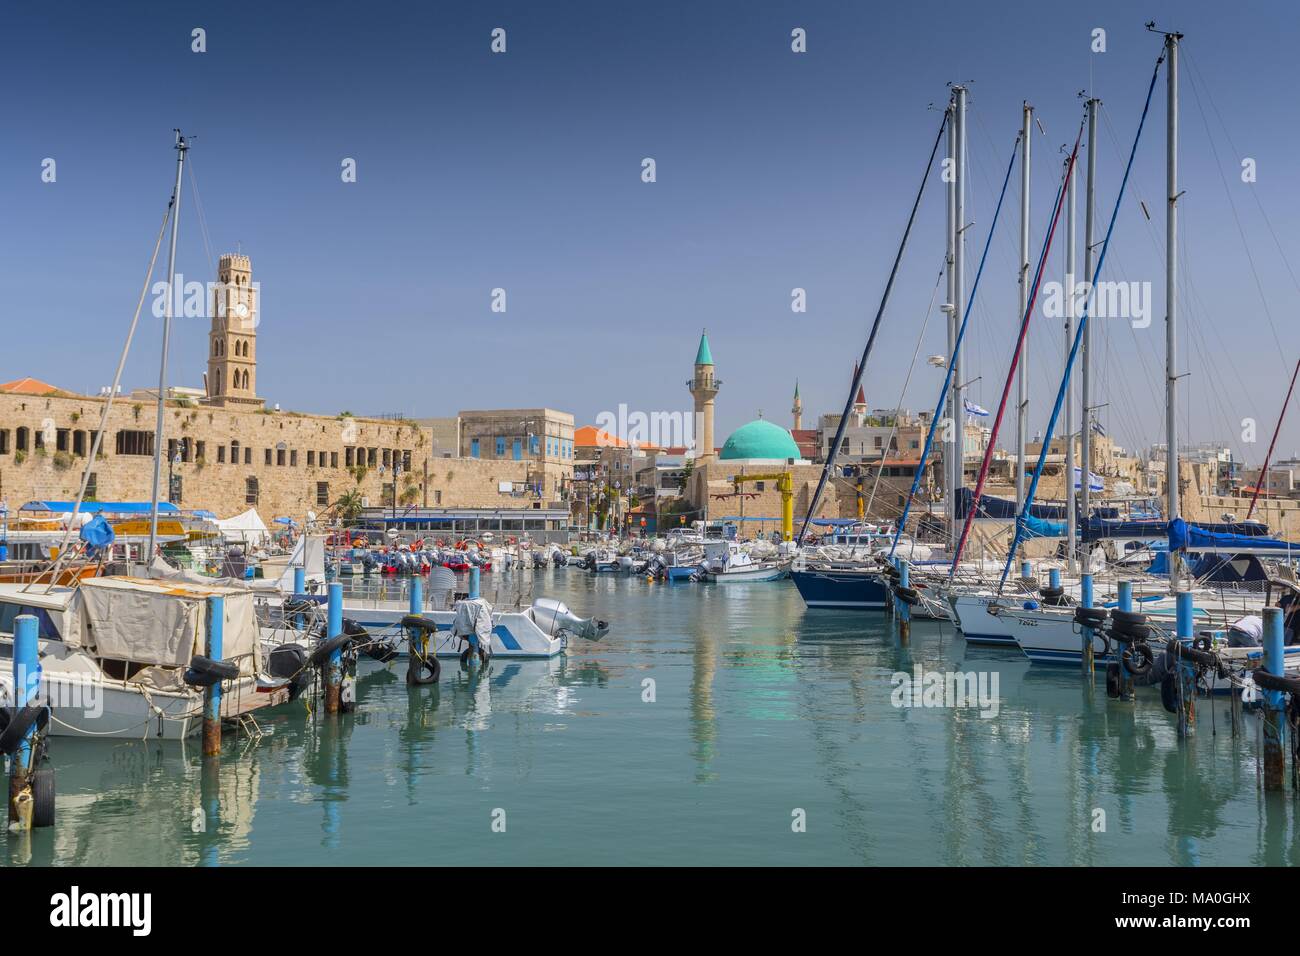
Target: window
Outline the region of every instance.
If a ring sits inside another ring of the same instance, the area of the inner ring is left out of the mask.
[[[441,505],[442,501],[442,494],[441,490],[435,490],[434,495],[435,501],[435,505]]]
[[[285,465],[285,448],[276,448],[276,465],[282,467]]]
[[[382,463],[385,468],[391,467],[391,453],[389,449],[386,448],[382,450]]]
[[[291,467],[296,467],[298,463],[298,454],[297,450],[291,450],[289,457],[289,463]]]
[[[480,450],[479,439],[476,438],[471,440],[471,458],[480,458]],[[20,432],[24,431],[22,428]]]
[[[69,441],[70,429],[58,429],[56,433],[56,451],[65,452],[69,451]]]
[[[230,448],[230,462],[233,464],[238,464],[240,460],[240,443],[236,440],[232,440]]]
[[[93,472],[89,476],[86,487],[85,496],[85,500],[94,500],[97,496],[97,473]]]
[[[87,433],[82,430],[78,430],[73,433],[73,453],[80,457],[84,457],[87,453]]]
[[[539,441],[538,436],[534,435],[530,437],[530,454],[534,455],[538,454],[539,448]],[[548,440],[548,455],[549,453],[549,438]]]
[[[247,465],[251,464],[251,447],[246,447],[244,450],[244,464]]]
[[[149,431],[139,431],[121,430],[116,433],[115,440],[115,451],[117,455],[132,456],[152,456],[154,452],[153,433]],[[20,449],[25,445],[25,440],[20,437]],[[21,436],[25,429],[19,429]]]
[[[329,495],[329,486],[328,482],[316,482],[316,502],[318,506],[328,506],[330,502]]]
[[[270,466],[273,462],[273,450],[269,448],[265,449],[264,462],[265,465]]]
[[[253,476],[246,477],[246,503],[255,505],[258,503],[259,491],[259,486],[258,479]]]
[[[756,481],[756,492],[763,492],[765,489],[765,483],[762,481]]]
[[[499,435],[496,439],[496,456],[499,458],[504,458],[505,454],[505,438]]]
[[[0,454],[9,454],[9,438],[10,434],[8,429],[0,429]]]
[[[378,450],[372,447],[368,449],[367,462],[368,467],[372,468],[376,467],[378,458]]]
[[[226,457],[226,447],[223,445],[218,445],[218,455],[217,459],[218,463],[225,463]]]
[[[195,441],[195,459],[206,461],[206,442],[202,441]]]
[[[402,464],[403,470],[409,472],[411,469],[411,452],[408,450],[402,452]]]
[[[29,431],[27,427],[18,427],[16,430],[16,450],[24,452],[28,450],[28,441]]]
[[[306,461],[309,468],[315,466],[315,450],[308,450],[307,455]]]
[[[512,445],[512,454],[513,460],[521,460],[522,456],[522,440],[519,438],[514,438]]]
[[[338,452],[330,452],[330,468],[338,468]]]
[[[351,447],[345,447],[345,465],[349,468],[353,467],[354,449]]]

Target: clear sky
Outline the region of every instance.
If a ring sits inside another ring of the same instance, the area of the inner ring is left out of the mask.
[[[0,301],[5,335],[0,380],[28,375],[87,392],[109,382],[174,175],[173,126],[195,137],[191,154],[207,238],[186,182],[178,266],[187,279],[213,279],[215,255],[242,247],[263,290],[258,390],[271,402],[302,411],[449,415],[461,408],[547,406],[573,411],[580,425],[621,404],[648,412],[690,408],[685,385],[701,327],[708,327],[719,378],[718,439],[760,412],[788,427],[793,381],[800,379],[807,424],[842,405],[854,356],[861,348],[937,124],[949,81],[970,84],[968,280],[975,267],[1026,97],[1044,124],[1034,139],[1033,247],[1038,254],[1065,144],[1078,128],[1083,88],[1104,99],[1097,214],[1106,222],[1160,43],[1142,22],[1183,30],[1182,283],[1184,434],[1223,441],[1253,461],[1261,457],[1297,354],[1295,270],[1300,273],[1294,74],[1300,10],[1294,3],[630,3],[284,3],[6,3],[0,17],[3,147],[0,151]],[[1161,79],[1104,277],[1153,283],[1152,327],[1138,331],[1116,319],[1098,330],[1099,416],[1126,447],[1162,440],[1164,85]],[[872,407],[897,404],[944,252],[942,187],[933,178],[865,384]],[[996,406],[1015,328],[1017,202],[1013,186],[974,313],[968,356],[974,402]],[[1061,325],[1038,315],[1031,339],[1033,423],[1044,423],[1062,363]],[[171,352],[175,383],[201,385],[207,322],[178,320]],[[941,378],[923,359],[943,349],[942,321],[932,313],[905,405],[931,407]],[[160,322],[149,318],[128,365],[127,388],[156,381]],[[1300,451],[1300,410],[1294,410],[1279,450]],[[1259,442],[1242,443],[1240,420],[1258,419]],[[1257,161],[1258,182],[1241,183],[1241,158]],[[808,312],[791,313],[793,288],[807,289]],[[790,51],[794,27],[806,29],[808,53]],[[506,29],[507,53],[490,52],[494,27]],[[507,312],[491,312],[491,289],[506,289]],[[356,159],[357,183],[341,182],[341,161]],[[191,52],[193,28],[206,29],[207,53]],[[1106,29],[1106,53],[1091,53],[1093,28]],[[641,182],[643,158],[656,160],[657,183]],[[41,182],[44,158],[57,160],[57,182]]]

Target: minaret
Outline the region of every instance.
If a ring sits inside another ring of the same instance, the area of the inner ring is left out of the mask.
[[[206,387],[208,403],[219,407],[231,405],[263,406],[264,402],[256,396],[256,329],[258,322],[257,288],[251,283],[251,263],[249,257],[237,254],[225,254],[220,257],[218,269],[218,287],[213,300]]]
[[[797,431],[802,429],[802,404],[797,379],[796,382],[792,407],[791,411],[793,416],[793,430]]]
[[[714,376],[714,365],[706,332],[702,332],[694,366],[694,376],[688,385],[694,399],[696,428],[696,465],[712,460],[715,454],[714,435],[714,401],[721,384]]]
[[[861,427],[867,414],[867,405],[862,385],[859,383],[854,401],[853,410],[856,417],[858,426]],[[858,363],[855,361],[853,377],[855,381],[858,377]]]

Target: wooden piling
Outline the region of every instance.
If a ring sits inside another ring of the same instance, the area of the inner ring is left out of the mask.
[[[221,741],[221,683],[218,681],[205,689],[205,698],[202,728],[202,756],[207,757],[216,757],[220,755]],[[207,598],[207,610],[205,626],[205,654],[210,660],[221,661],[223,653],[224,597],[216,595]]]

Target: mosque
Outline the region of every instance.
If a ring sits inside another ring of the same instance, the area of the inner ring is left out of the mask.
[[[789,473],[791,478],[796,533],[810,505],[823,469],[805,457],[792,431],[761,417],[744,424],[728,436],[719,450],[714,444],[715,401],[722,384],[717,376],[707,332],[703,332],[698,346],[692,380],[687,384],[694,400],[697,435],[693,470],[685,493],[692,507],[701,518],[736,522],[740,537],[751,537],[780,530],[782,499],[774,479],[742,481],[738,492],[735,480],[737,476]],[[856,489],[843,487],[844,481],[833,481],[825,488],[817,518],[850,517],[856,513]],[[802,405],[796,389],[793,411],[796,430],[801,423]]]

